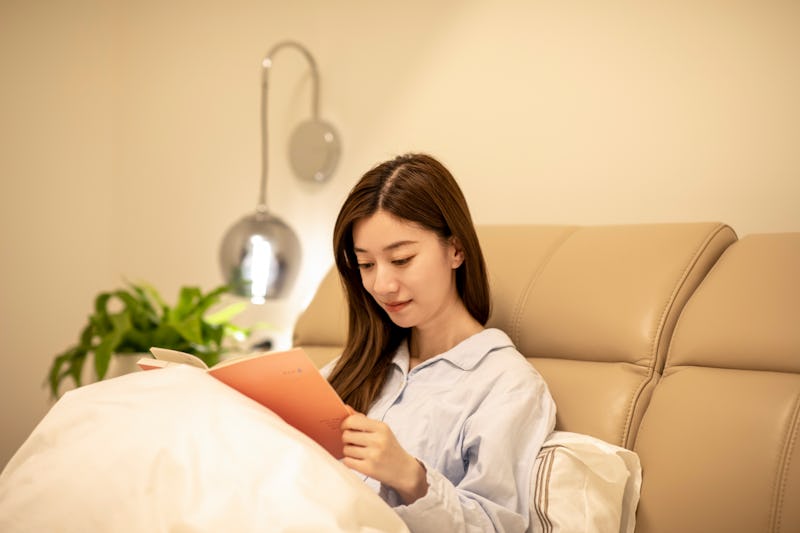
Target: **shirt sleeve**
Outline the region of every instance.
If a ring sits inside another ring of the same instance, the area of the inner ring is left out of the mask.
[[[463,429],[462,458],[467,466],[465,476],[455,484],[423,462],[429,486],[426,495],[409,505],[403,505],[394,491],[382,485],[381,493],[414,533],[467,532],[522,532],[528,528],[532,468],[536,457],[546,437],[553,431],[555,423],[555,405],[541,377],[537,376],[537,385],[528,384],[513,391],[489,395],[469,418]]]

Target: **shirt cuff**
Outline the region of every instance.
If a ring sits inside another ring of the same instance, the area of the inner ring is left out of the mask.
[[[380,495],[396,512],[412,531],[458,531],[459,528],[453,529],[453,520],[459,521],[457,517],[461,516],[460,503],[451,483],[439,472],[427,466],[424,462],[420,460],[426,471],[426,480],[428,487],[426,494],[411,504],[403,504],[394,490],[382,484],[380,490]]]

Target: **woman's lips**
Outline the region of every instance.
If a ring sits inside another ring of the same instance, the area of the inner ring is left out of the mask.
[[[384,303],[384,307],[388,313],[395,313],[403,309],[409,304],[411,300],[408,301]]]

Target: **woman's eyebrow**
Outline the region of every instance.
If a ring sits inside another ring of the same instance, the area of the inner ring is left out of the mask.
[[[412,244],[417,244],[419,241],[409,240],[401,240],[403,241],[398,241],[390,244],[384,247],[382,251],[391,251],[396,249],[400,247]],[[354,251],[357,253],[368,253],[368,251],[362,248],[354,247]]]

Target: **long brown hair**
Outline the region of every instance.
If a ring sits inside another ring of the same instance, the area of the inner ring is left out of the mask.
[[[412,153],[396,157],[369,170],[352,189],[339,212],[333,234],[335,261],[344,288],[349,310],[348,334],[344,350],[328,380],[345,402],[360,412],[366,412],[378,395],[385,381],[392,356],[409,331],[394,324],[363,286],[354,249],[353,228],[355,223],[381,210],[435,233],[444,241],[455,237],[463,250],[464,262],[456,269],[456,285],[458,293],[468,311],[480,324],[485,325],[490,313],[490,298],[485,263],[466,200],[451,173],[438,161],[429,155]]]

